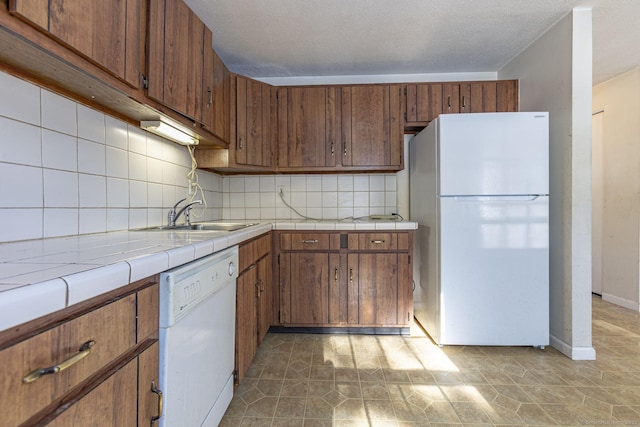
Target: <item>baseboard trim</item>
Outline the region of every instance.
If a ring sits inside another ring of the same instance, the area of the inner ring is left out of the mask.
[[[410,336],[410,327],[400,327],[396,328],[392,327],[297,327],[271,326],[268,332],[279,333],[297,333],[320,334],[350,334],[373,335],[399,335]]]
[[[568,357],[573,360],[596,360],[596,350],[592,347],[573,347],[562,340],[552,335],[550,337],[551,346],[559,351]]]
[[[634,311],[639,312],[640,310],[640,304],[637,302],[629,300],[610,294],[602,292],[602,300]]]

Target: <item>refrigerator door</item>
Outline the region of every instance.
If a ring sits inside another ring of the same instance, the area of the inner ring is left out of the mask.
[[[469,345],[521,345],[544,346],[549,343],[548,208],[548,197],[440,197],[441,217],[440,241],[441,277],[441,335],[439,344]]]
[[[534,112],[532,113],[501,113],[449,114],[439,116],[439,149],[440,195],[482,195],[549,194],[548,119],[548,112]]]

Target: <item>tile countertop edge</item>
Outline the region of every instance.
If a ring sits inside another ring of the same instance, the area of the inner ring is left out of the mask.
[[[212,238],[190,241],[186,238],[184,243],[162,251],[95,268],[58,278],[19,287],[0,293],[0,332],[7,329],[70,306],[107,292],[159,273],[238,244],[272,230],[372,230],[379,229],[398,230],[417,229],[417,223],[408,221],[395,223],[390,222],[378,223],[340,223],[293,220],[277,221],[261,221],[254,226],[227,234],[223,237],[218,235]]]

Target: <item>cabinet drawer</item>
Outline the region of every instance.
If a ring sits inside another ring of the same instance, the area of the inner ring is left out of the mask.
[[[271,252],[271,233],[267,233],[239,247],[239,256],[240,272],[246,270],[250,265],[255,263],[259,259]]]
[[[52,402],[61,397],[74,387],[94,374],[136,344],[136,295],[132,294],[7,348],[0,352],[1,381],[0,382],[0,414],[8,426],[20,424]],[[90,341],[95,341],[88,355],[66,369],[54,374],[44,375],[29,383],[23,382],[23,378],[35,370],[56,366],[78,354],[81,346]]]
[[[349,236],[349,250],[380,251],[386,251],[390,250],[394,251],[398,249],[397,244],[397,237],[396,233],[364,233],[355,235],[351,234]]]
[[[330,242],[335,239],[330,238],[335,235],[334,234],[324,233],[284,233],[280,235],[280,250],[304,251],[327,250],[338,248],[332,248]],[[339,246],[339,235],[335,234],[337,236],[338,244]]]

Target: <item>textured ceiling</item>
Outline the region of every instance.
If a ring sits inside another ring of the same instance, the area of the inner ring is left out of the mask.
[[[496,72],[574,7],[593,7],[594,85],[640,65],[640,0],[185,0],[214,32],[214,48],[232,71],[255,78],[277,77],[490,72]]]

